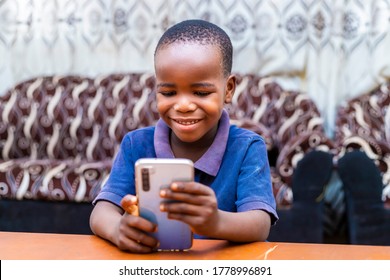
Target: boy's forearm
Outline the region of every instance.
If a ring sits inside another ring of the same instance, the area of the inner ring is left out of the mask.
[[[93,210],[90,219],[90,225],[91,229],[95,235],[99,236],[104,239],[108,240],[116,245],[115,235],[115,231],[121,217],[120,212],[114,208],[115,206],[108,202],[101,201],[97,204]]]
[[[221,239],[225,239],[234,242],[244,242],[265,241],[268,237],[270,229],[271,224],[269,214],[264,211],[260,210],[255,210],[251,211],[234,213],[222,211],[220,209],[219,214],[220,215],[217,229],[215,238]]]

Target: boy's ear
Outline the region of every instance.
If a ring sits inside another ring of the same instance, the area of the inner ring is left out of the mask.
[[[231,103],[235,91],[236,85],[236,76],[233,74],[229,76],[226,82],[226,86],[225,101],[226,104]]]

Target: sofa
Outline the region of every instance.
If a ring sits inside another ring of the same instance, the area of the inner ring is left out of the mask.
[[[149,73],[115,73],[91,78],[74,75],[37,77],[21,82],[8,90],[0,99],[0,230],[90,234],[89,215],[93,207],[91,203],[109,176],[112,160],[125,133],[138,128],[154,124],[158,118],[155,104],[154,89],[155,83],[154,76]],[[314,214],[306,207],[318,203],[305,197],[295,199],[293,195],[293,171],[304,155],[313,150],[333,151],[334,145],[325,135],[320,114],[314,103],[305,93],[286,91],[270,78],[237,73],[237,88],[232,104],[225,105],[232,123],[252,130],[262,135],[266,142],[271,166],[273,190],[281,220],[271,229],[270,241],[322,242],[319,213]]]

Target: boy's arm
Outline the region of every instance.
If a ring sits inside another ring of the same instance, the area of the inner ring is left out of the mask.
[[[91,214],[90,221],[90,227],[94,234],[115,244],[119,249],[137,253],[151,253],[158,245],[158,240],[148,235],[147,232],[152,232],[157,229],[156,225],[138,216],[126,213],[119,207],[112,203],[102,200],[96,204]],[[121,203],[124,205],[131,200],[133,196],[129,195],[123,198]],[[131,209],[127,203],[126,209]]]
[[[219,210],[218,224],[215,230],[216,238],[224,239],[235,242],[241,242],[264,241],[268,238],[269,233],[271,225],[271,220],[269,215],[267,212],[260,210],[254,210],[250,211],[233,213],[234,212],[227,212]]]
[[[90,217],[90,227],[92,231],[95,235],[99,236],[115,244],[117,244],[116,232],[121,218],[123,214],[123,210],[117,206],[112,203],[105,201],[99,201],[94,207]]]

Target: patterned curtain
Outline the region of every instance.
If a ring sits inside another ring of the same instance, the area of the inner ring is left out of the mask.
[[[60,74],[80,74],[93,76],[117,72],[153,72],[153,52],[158,39],[165,29],[176,22],[191,18],[201,18],[209,20],[223,27],[231,37],[235,48],[234,71],[275,77],[285,89],[299,90],[308,94],[317,104],[324,118],[329,136],[333,136],[335,110],[340,103],[347,99],[367,92],[390,76],[390,53],[389,22],[390,0],[109,0],[0,0],[0,95],[15,83],[39,75]]]

